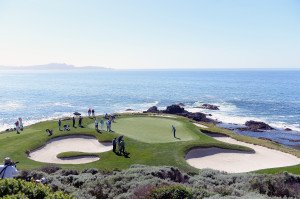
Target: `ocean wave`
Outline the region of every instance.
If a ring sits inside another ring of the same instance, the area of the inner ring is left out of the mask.
[[[21,118],[23,119],[23,123],[24,127],[41,122],[51,120],[57,119],[63,117],[68,117],[73,116],[73,113],[67,112],[62,112],[64,113],[59,112],[55,112],[50,116],[41,116],[41,118],[37,119],[38,118],[29,119],[25,118]],[[5,122],[0,123],[0,132],[3,131],[7,130],[5,129],[15,128],[14,121],[10,121],[12,122],[7,123],[9,122],[3,123]]]
[[[6,102],[0,103],[0,109],[3,111],[14,111],[22,108],[25,107],[23,103],[18,101],[8,101]]]
[[[58,107],[67,107],[71,108],[75,107],[71,104],[66,102],[49,102],[51,103],[46,103],[38,105],[36,106],[41,107],[55,107],[53,106]]]
[[[127,109],[133,109],[135,111],[144,111],[153,106],[157,106],[159,103],[159,101],[155,101],[153,102],[137,103],[131,103],[126,105],[118,104],[114,104],[114,105],[116,108],[116,112],[122,112]]]
[[[275,121],[270,118],[264,117],[263,119],[262,117],[248,116],[247,111],[244,110],[238,107],[231,103],[226,102],[218,103],[210,103],[219,106],[219,110],[211,110],[199,108],[196,106],[200,106],[204,103],[202,102],[197,102],[192,106],[187,106],[184,108],[188,111],[193,112],[202,112],[206,114],[210,114],[212,115],[207,117],[209,118],[226,123],[230,123],[234,124],[243,125],[248,121],[251,120],[264,122],[279,130],[283,130],[287,128],[289,128],[293,130],[294,131],[300,132],[300,125],[298,124],[292,124],[285,122],[279,121]],[[280,115],[282,116],[277,116],[279,119],[288,117],[292,118],[294,117],[293,115],[289,116],[284,116]]]

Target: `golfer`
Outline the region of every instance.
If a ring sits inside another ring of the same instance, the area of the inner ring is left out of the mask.
[[[172,130],[174,138],[176,138],[176,129],[174,125],[172,125]]]

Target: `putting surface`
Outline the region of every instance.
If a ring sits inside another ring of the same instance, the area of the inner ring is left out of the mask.
[[[116,123],[112,123],[112,128],[116,133],[124,135],[133,139],[148,143],[161,143],[181,141],[188,141],[197,139],[196,133],[189,129],[186,124],[175,119],[158,117],[132,117],[130,118],[123,118],[117,119]],[[176,138],[173,137],[172,126],[173,124],[176,128]]]

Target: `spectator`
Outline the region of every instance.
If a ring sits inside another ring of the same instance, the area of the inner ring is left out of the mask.
[[[72,119],[72,125],[75,129],[75,126],[76,120],[74,116]]]
[[[49,136],[52,136],[53,134],[53,130],[47,129],[46,130],[46,134],[47,132]]]
[[[69,125],[65,124],[64,127],[64,131],[70,131]]]
[[[19,126],[21,131],[23,131],[23,127],[22,118],[21,117],[17,120],[19,120]]]
[[[15,123],[17,134],[20,134],[19,130],[20,131],[19,121],[18,119]]]
[[[81,127],[83,127],[82,124],[82,117],[80,116],[78,121],[79,127],[83,128]]]
[[[0,177],[1,179],[8,178],[12,178],[18,174],[18,171],[17,171],[15,163],[11,161],[12,160],[8,157],[4,159],[4,164],[2,165],[0,165]]]
[[[95,128],[98,132],[99,129],[98,128],[98,121],[99,120],[95,119]]]
[[[120,143],[119,153],[125,155],[126,155],[125,152],[125,144],[124,140],[121,140]]]
[[[117,141],[115,137],[112,142],[113,148],[113,152],[116,153],[116,147]]]
[[[58,120],[59,131],[61,131],[61,127],[62,123],[61,119]]]
[[[102,118],[100,121],[101,128],[101,132],[103,130],[104,126],[104,120]]]

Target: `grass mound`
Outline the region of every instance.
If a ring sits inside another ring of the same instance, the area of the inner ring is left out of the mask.
[[[69,152],[64,152],[57,155],[57,158],[62,158],[60,159],[69,158],[83,157],[92,156],[97,157],[100,155],[96,153],[77,152],[75,151],[71,151]]]

